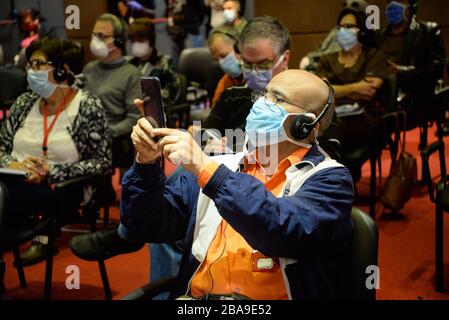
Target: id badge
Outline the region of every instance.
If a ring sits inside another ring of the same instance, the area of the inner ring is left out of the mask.
[[[279,260],[276,258],[265,257],[262,253],[258,252],[254,252],[252,256],[252,271],[255,272],[276,272],[279,268]]]

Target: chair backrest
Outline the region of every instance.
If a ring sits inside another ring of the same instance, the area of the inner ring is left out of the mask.
[[[223,73],[217,62],[215,62],[208,48],[189,48],[182,51],[178,63],[177,72],[184,74],[189,81],[198,83],[200,87],[210,91],[211,88],[215,89],[220,79],[223,75]]]
[[[17,97],[26,91],[27,87],[26,72],[16,66],[10,65],[6,65],[4,66],[0,66],[0,108],[6,108],[5,104],[7,103],[11,104]]]
[[[6,215],[7,199],[7,189],[5,185],[0,181],[0,234],[1,236],[3,234],[2,230],[3,232],[4,223]],[[0,240],[1,242],[1,237]]]
[[[353,231],[352,250],[352,260],[350,278],[352,291],[350,294],[352,299],[369,300],[375,300],[376,294],[376,290],[367,288],[367,278],[374,274],[373,271],[367,268],[371,266],[376,268],[378,265],[378,230],[375,222],[370,216],[357,208],[353,208],[351,215],[354,227]],[[371,285],[373,282],[368,281]]]
[[[6,241],[4,229],[5,220],[6,216],[7,200],[8,196],[7,195],[7,189],[5,185],[0,181],[0,301],[5,291],[4,283],[5,263],[3,260],[3,251],[5,247],[5,241]]]
[[[24,70],[26,69],[27,61],[26,54],[26,50],[24,47],[19,53],[19,57],[17,62],[17,66],[21,69]]]
[[[4,58],[4,54],[3,47],[0,43],[0,65],[3,65],[5,63]]]

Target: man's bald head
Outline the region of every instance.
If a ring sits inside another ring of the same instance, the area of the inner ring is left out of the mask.
[[[282,99],[283,98],[295,104],[296,106],[286,103],[281,105],[290,113],[302,113],[311,112],[317,116],[321,113],[329,98],[330,91],[328,86],[323,80],[311,73],[301,70],[287,70],[274,77],[267,87],[266,90],[277,95]],[[335,108],[335,104],[333,102],[332,105],[321,120],[320,123],[320,132],[325,130],[330,126]],[[296,107],[301,106],[302,108]]]

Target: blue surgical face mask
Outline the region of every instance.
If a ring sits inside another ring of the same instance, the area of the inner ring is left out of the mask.
[[[386,16],[389,23],[389,24],[394,25],[398,24],[402,22],[406,19],[405,11],[408,6],[405,5],[396,1],[393,1],[387,5],[386,10]]]
[[[30,68],[27,73],[27,80],[31,90],[37,94],[47,100],[55,91],[58,85],[50,82],[48,78],[49,78],[49,73],[52,69],[45,71],[36,71]]]
[[[304,147],[310,148],[311,144],[306,144],[290,139],[285,131],[284,124],[288,116],[298,114],[290,114],[282,107],[278,105],[269,105],[265,102],[265,98],[261,96],[254,104],[247,119],[246,128],[247,139],[252,147],[261,147],[278,144],[283,142],[288,141]],[[316,116],[312,114],[306,114],[312,117]]]
[[[243,74],[247,84],[247,87],[252,90],[259,91],[263,91],[266,87],[273,77],[273,69],[279,66],[279,65],[283,60],[285,55],[282,55],[271,69],[265,70],[257,70],[243,69]]]
[[[357,32],[347,28],[341,27],[337,33],[336,38],[337,43],[338,43],[345,52],[347,52],[353,48],[359,43],[357,35]]]
[[[235,52],[232,52],[224,58],[219,60],[219,63],[223,72],[224,72],[233,78],[237,78],[241,76],[242,75],[242,71],[240,63],[235,54]]]

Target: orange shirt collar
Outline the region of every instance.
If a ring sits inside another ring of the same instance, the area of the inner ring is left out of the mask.
[[[310,150],[311,149],[300,147],[294,151],[286,158],[281,160],[278,165],[277,171],[282,168],[282,169],[285,168],[284,171],[288,169],[290,166],[295,165],[301,162],[304,157]],[[259,168],[262,167],[258,159],[258,157],[256,153],[258,151],[254,151],[250,156],[255,162],[255,163],[250,164],[247,157],[244,159],[245,169],[249,166],[254,165]]]

